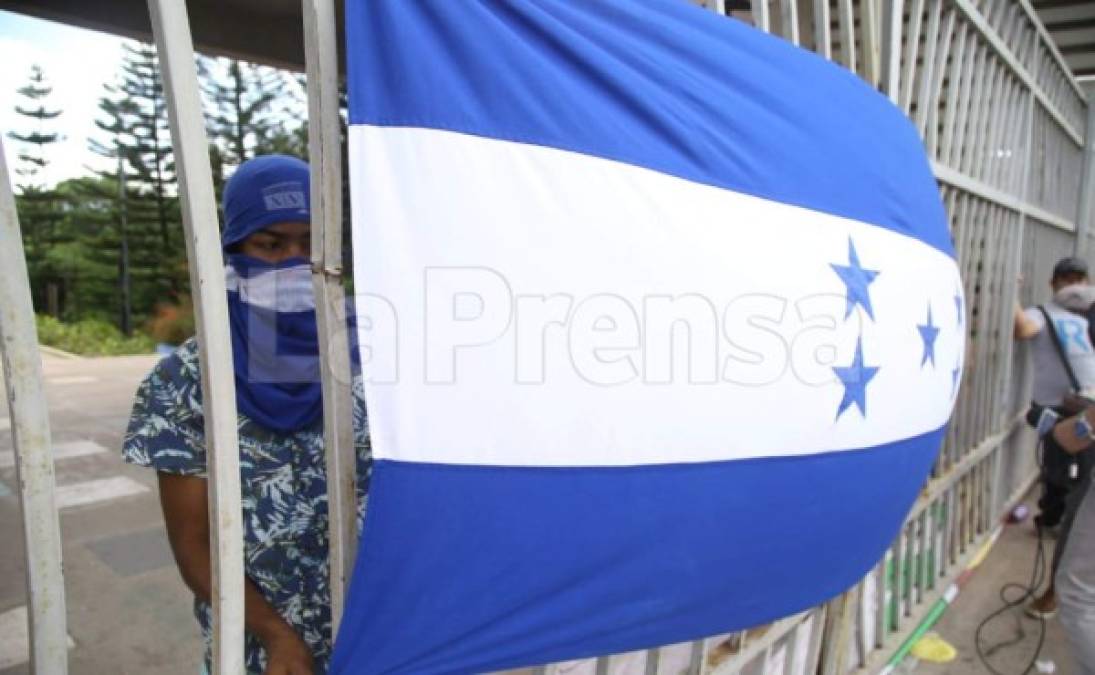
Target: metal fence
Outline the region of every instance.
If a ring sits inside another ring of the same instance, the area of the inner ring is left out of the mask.
[[[934,471],[891,549],[859,585],[825,605],[767,626],[681,645],[534,669],[544,675],[616,673],[794,675],[881,671],[926,615],[953,593],[952,582],[992,536],[1002,513],[1030,487],[1036,474],[1032,436],[1017,420],[1026,403],[1030,377],[1024,351],[1012,343],[1011,320],[1016,298],[1029,302],[1047,295],[1050,265],[1061,255],[1092,252],[1095,179],[1092,158],[1095,116],[1027,0],[752,0],[750,12],[728,11],[726,0],[694,0],[719,13],[729,13],[849,68],[901,106],[919,130],[937,176],[959,256],[967,307],[959,307],[968,328],[968,352],[954,419]],[[242,567],[238,515],[239,489],[224,296],[211,187],[185,7],[181,0],[148,0],[171,104],[172,132],[178,162],[193,287],[197,289],[207,405],[223,414],[207,416],[207,438],[211,439],[211,510],[215,525],[216,672],[238,673],[242,655]],[[0,327],[13,419],[29,559],[33,660],[37,672],[64,673],[65,633],[59,547],[40,375],[32,368],[33,335],[25,275],[19,275],[21,248],[10,190],[0,153],[0,256],[4,261]],[[342,302],[339,229],[341,199],[333,0],[303,0],[307,53],[314,218],[313,262],[323,333],[336,321]],[[332,380],[323,386],[331,479],[332,591],[337,606],[354,548],[353,465],[348,393]],[[346,349],[323,338],[334,354]]]

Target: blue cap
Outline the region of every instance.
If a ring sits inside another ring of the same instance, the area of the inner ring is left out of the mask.
[[[284,155],[264,155],[246,161],[239,167],[226,184],[223,195],[225,226],[222,236],[222,246],[225,251],[255,233],[279,222],[311,222],[310,211],[310,185],[308,164],[297,158]]]

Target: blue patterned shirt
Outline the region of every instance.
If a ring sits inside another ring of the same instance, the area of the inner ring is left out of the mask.
[[[239,430],[245,574],[313,650],[317,674],[326,673],[332,643],[328,567],[328,522],[326,470],[322,423],[290,434],[274,433],[239,415]],[[155,367],[138,388],[122,451],[125,461],[165,473],[206,477],[207,470],[197,343],[192,338]],[[354,425],[358,464],[359,532],[364,512],[371,461],[368,424],[360,378],[354,378]],[[204,637],[206,665],[211,662],[212,610],[208,604],[196,599],[194,609]],[[262,644],[248,633],[246,644],[246,672],[261,675],[267,659]]]

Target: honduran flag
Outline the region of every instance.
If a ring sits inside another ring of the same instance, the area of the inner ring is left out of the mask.
[[[960,379],[964,334],[961,283],[936,184],[914,128],[890,102],[852,74],[790,44],[681,0],[348,0],[346,14],[350,117],[349,144],[360,337],[375,460],[364,533],[333,661],[334,673],[462,673],[485,672],[668,644],[762,624],[823,602],[853,585],[877,562],[898,531],[938,452]]]

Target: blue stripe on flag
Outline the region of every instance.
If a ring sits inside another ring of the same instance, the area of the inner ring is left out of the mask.
[[[697,182],[867,222],[920,239],[953,257],[954,253],[937,189],[918,134],[902,113],[853,74],[806,51],[733,20],[705,11],[684,0],[601,0],[594,2],[547,0],[456,2],[448,0],[347,0],[347,22],[350,121],[354,124],[435,128],[553,147],[637,165]],[[756,226],[727,219],[727,225]]]
[[[845,590],[865,575],[891,543],[939,448],[941,430],[878,448],[805,457],[621,468],[512,468],[376,462],[365,536],[345,616],[334,655],[331,673],[473,673],[650,647],[753,626],[811,607]]]

